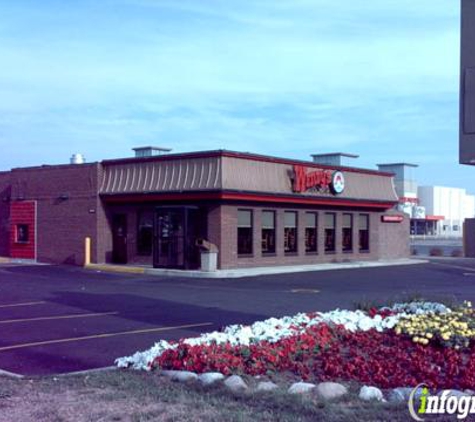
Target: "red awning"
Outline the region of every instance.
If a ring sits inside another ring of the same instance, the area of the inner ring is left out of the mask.
[[[440,221],[445,219],[445,216],[428,215],[427,214],[425,219],[429,221]]]

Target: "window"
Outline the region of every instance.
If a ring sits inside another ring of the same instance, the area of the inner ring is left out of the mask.
[[[153,212],[139,212],[137,216],[137,253],[140,255],[151,255],[153,246]]]
[[[297,212],[288,211],[284,213],[284,253],[293,253],[297,252]]]
[[[307,212],[305,216],[306,220],[305,233],[305,249],[306,253],[317,253],[317,238],[318,218],[317,213]]]
[[[262,254],[272,254],[276,252],[275,245],[276,232],[275,229],[275,211],[262,211]]]
[[[253,253],[253,239],[252,210],[238,210],[238,234],[237,238],[238,244],[238,255],[248,255]]]
[[[360,214],[359,217],[359,251],[361,252],[365,252],[369,251],[369,215],[367,214]]]
[[[336,248],[336,230],[335,232],[336,224],[336,217],[335,213],[325,213],[325,224],[324,228],[325,240],[325,253],[331,253],[335,252]]]
[[[352,214],[343,213],[342,234],[342,252],[352,252],[353,248],[353,237],[352,233],[353,229],[353,218]]]
[[[26,224],[17,224],[16,227],[16,242],[19,243],[28,243],[29,241],[29,226]]]
[[[459,226],[457,225],[453,225],[452,230],[455,231],[459,231]]]

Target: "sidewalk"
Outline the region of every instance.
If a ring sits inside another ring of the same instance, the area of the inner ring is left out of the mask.
[[[91,270],[99,271],[150,275],[154,276],[171,277],[196,278],[239,278],[278,274],[321,271],[328,271],[345,269],[364,268],[370,268],[392,266],[424,264],[428,262],[427,260],[415,259],[398,259],[396,260],[360,261],[341,263],[331,263],[308,265],[263,267],[234,269],[218,270],[213,272],[209,272],[198,270],[185,270],[165,269],[137,266],[102,264],[91,264],[84,268]]]
[[[22,259],[6,257],[1,257],[0,255],[0,264],[15,264],[34,265],[45,265],[39,263],[35,260],[27,259]]]

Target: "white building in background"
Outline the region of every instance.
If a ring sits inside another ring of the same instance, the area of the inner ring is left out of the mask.
[[[463,221],[467,218],[473,218],[475,214],[475,195],[467,195],[466,189],[437,186],[418,186],[414,174],[415,169],[419,165],[407,163],[394,163],[390,164],[378,164],[379,170],[394,173],[394,186],[399,199],[398,209],[408,214],[411,218],[410,230],[412,235],[425,235],[447,237],[461,237],[463,233]]]
[[[466,218],[473,218],[475,215],[475,196],[467,194],[466,189],[438,186],[418,186],[418,196],[420,205],[425,208],[426,214],[438,217],[438,223],[436,227],[435,235],[444,236],[462,236],[463,223]]]

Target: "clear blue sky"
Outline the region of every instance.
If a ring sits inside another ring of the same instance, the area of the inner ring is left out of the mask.
[[[360,154],[355,166],[374,167],[376,163],[402,161],[420,164],[415,174],[420,183],[465,187],[474,193],[475,167],[458,166],[459,0],[339,0],[76,0],[0,0],[0,170],[26,165],[65,163],[74,152],[82,152],[89,161],[129,156],[133,146],[152,145],[171,147],[175,152],[221,148],[305,159],[312,153],[339,151]]]

